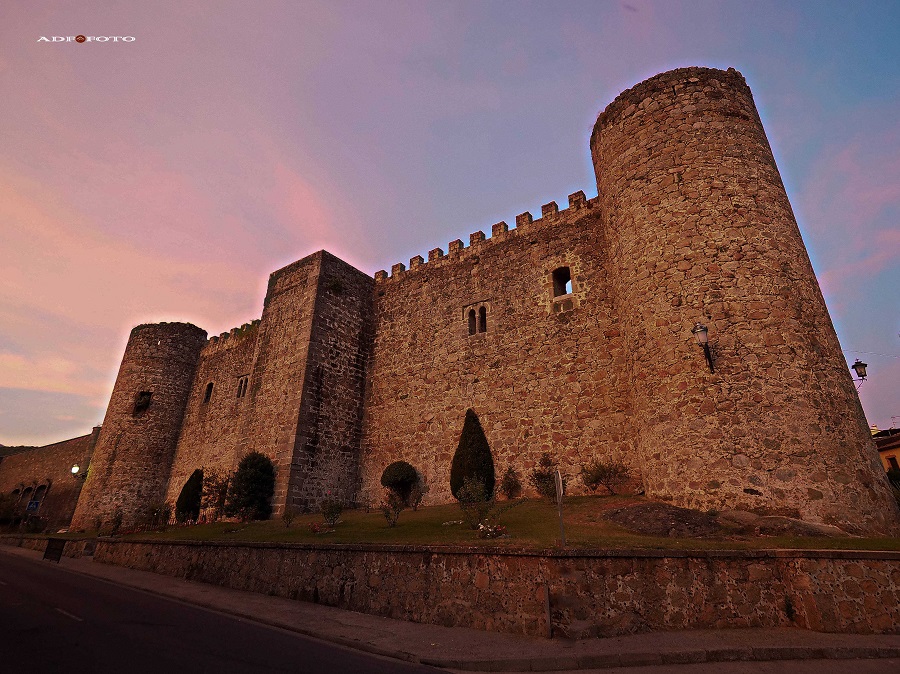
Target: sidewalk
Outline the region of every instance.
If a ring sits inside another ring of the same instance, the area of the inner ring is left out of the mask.
[[[578,641],[554,640],[398,621],[314,604],[250,593],[125,568],[95,563],[89,558],[63,558],[59,568],[277,627],[374,654],[455,670],[524,672],[529,671],[549,671],[710,662],[827,659],[900,658],[900,635],[825,634],[796,629],[746,629],[663,632]],[[52,564],[41,560],[40,552],[0,545],[0,552],[33,559],[35,563]]]

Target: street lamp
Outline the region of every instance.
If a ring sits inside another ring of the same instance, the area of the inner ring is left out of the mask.
[[[696,337],[698,345],[702,348],[711,373],[714,373],[713,363],[710,349],[708,341],[708,327],[698,322],[691,331],[694,336]]]
[[[867,369],[867,364],[863,362],[857,358],[851,367],[855,372],[858,378],[853,380],[854,382],[858,382],[857,389],[858,391],[860,389],[862,382],[866,381]]]

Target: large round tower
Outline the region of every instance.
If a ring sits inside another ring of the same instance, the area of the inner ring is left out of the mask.
[[[173,455],[201,349],[206,342],[206,332],[190,323],[162,323],[136,326],[131,332],[87,477],[72,522],[72,528],[92,528],[97,521],[108,523],[120,509],[125,526],[132,524],[147,505],[163,501]]]
[[[694,508],[738,508],[835,524],[850,530],[876,532],[896,530],[899,515],[870,439],[867,424],[750,92],[740,72],[688,67],[657,75],[623,93],[599,116],[590,141],[612,268],[610,283],[628,348],[635,440],[648,494]],[[697,322],[707,325],[713,373],[691,330]]]

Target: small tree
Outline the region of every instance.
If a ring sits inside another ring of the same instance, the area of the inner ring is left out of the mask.
[[[470,478],[480,481],[484,486],[485,492],[492,495],[495,487],[495,470],[493,460],[488,442],[477,415],[472,409],[467,409],[459,442],[451,464],[450,479],[451,494],[458,499],[458,492],[462,488],[466,478]]]
[[[328,526],[333,527],[336,525],[343,511],[343,506],[342,502],[336,499],[327,498],[321,502],[321,512],[325,521]]]
[[[509,466],[504,474],[499,487],[499,491],[509,500],[516,498],[521,494],[522,486],[517,473],[512,466]]]
[[[430,490],[430,488],[424,475],[418,475],[418,479],[411,489],[407,501],[408,504],[414,512],[416,512],[424,497]]]
[[[591,463],[581,466],[581,477],[586,487],[593,492],[602,485],[612,494],[617,494],[616,489],[629,480],[630,476],[627,466],[618,462],[605,463],[594,459]]]
[[[534,468],[529,475],[529,481],[540,495],[554,500],[556,496],[555,477],[558,465],[556,461],[548,452],[544,452],[540,457],[538,467]],[[565,492],[567,480],[564,475],[562,480],[563,488],[563,494]]]
[[[419,477],[412,465],[405,461],[396,461],[385,468],[381,477],[381,484],[402,499],[404,503],[408,504],[411,491],[415,484],[419,481]]]
[[[296,508],[288,504],[284,509],[281,518],[285,526],[285,527],[289,528],[291,525],[297,514]]]
[[[507,511],[521,504],[524,500],[510,500],[499,506],[494,495],[487,492],[482,482],[476,478],[467,478],[457,495],[458,504],[463,513],[464,519],[471,529],[479,530],[483,537],[496,537],[501,515]],[[501,532],[505,535],[505,529]]]
[[[198,519],[200,511],[203,486],[203,469],[198,469],[193,472],[184,485],[176,502],[175,511],[176,521],[181,522]]]
[[[274,493],[275,470],[271,460],[260,452],[252,452],[242,459],[229,485],[226,499],[225,512],[229,517],[237,516],[244,520],[267,519],[272,512],[271,500]]]
[[[394,490],[387,490],[385,501],[382,502],[380,509],[384,516],[390,528],[395,527],[400,514],[406,507],[406,503]]]

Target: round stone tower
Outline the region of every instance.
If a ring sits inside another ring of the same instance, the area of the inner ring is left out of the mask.
[[[162,323],[136,326],[131,332],[84,486],[72,522],[72,528],[90,529],[98,522],[109,523],[120,509],[124,526],[132,525],[147,505],[163,501],[173,455],[201,349],[206,342],[206,332],[189,323]]]
[[[686,68],[660,74],[622,93],[597,119],[590,142],[611,266],[610,283],[628,349],[635,444],[648,495],[699,509],[742,509],[827,523],[858,532],[896,532],[900,518],[870,438],[868,427],[750,91],[741,74],[732,69]],[[713,373],[691,330],[697,322],[707,326]]]

